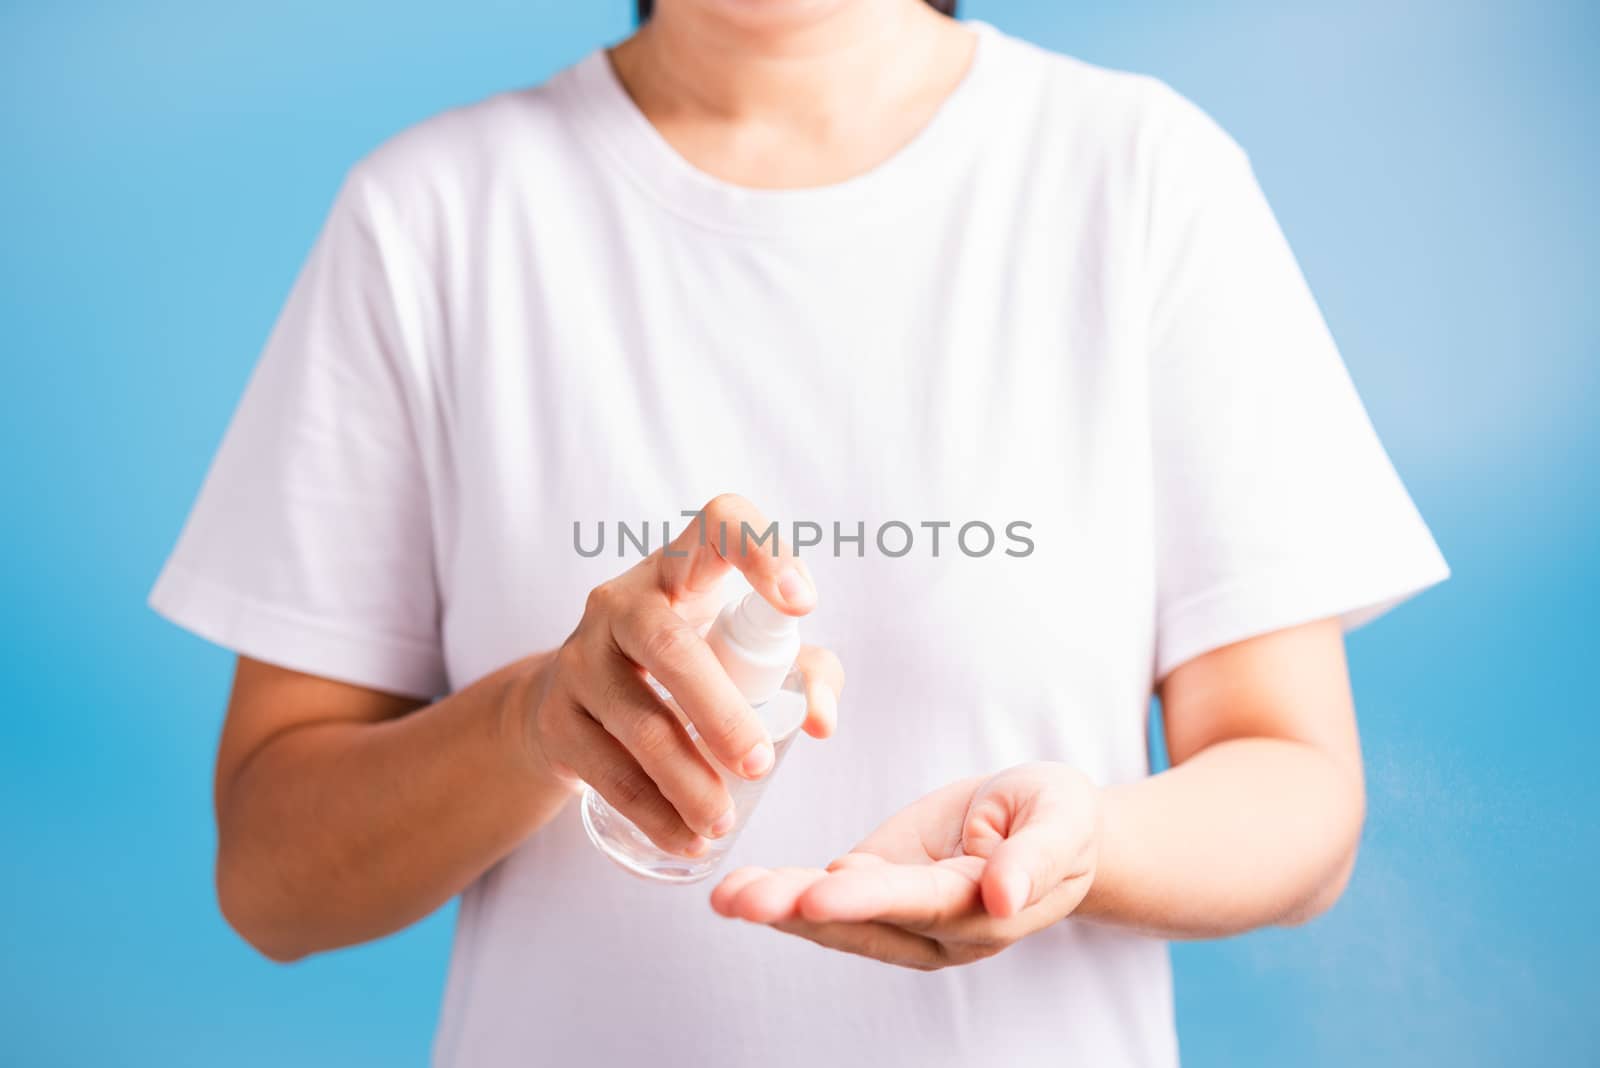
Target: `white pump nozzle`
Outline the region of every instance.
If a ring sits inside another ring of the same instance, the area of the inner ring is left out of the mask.
[[[798,620],[776,610],[757,593],[752,592],[723,606],[706,636],[706,641],[743,696],[753,705],[760,705],[768,700],[779,690],[798,656],[800,645]]]

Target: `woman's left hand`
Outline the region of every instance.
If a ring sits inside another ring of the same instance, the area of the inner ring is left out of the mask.
[[[1101,833],[1098,789],[1083,774],[1063,764],[1033,763],[947,785],[901,810],[826,870],[741,868],[729,873],[712,893],[711,904],[721,915],[766,924],[828,947],[927,971],[982,959],[1075,912],[1093,883]]]

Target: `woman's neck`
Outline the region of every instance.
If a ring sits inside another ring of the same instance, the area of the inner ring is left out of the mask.
[[[842,181],[880,164],[915,136],[959,82],[972,59],[973,35],[920,0],[840,0],[832,4],[755,6],[748,16],[738,17],[689,0],[663,0],[646,26],[611,52],[613,67],[637,105],[675,149],[698,168],[732,183],[761,188],[817,186]]]

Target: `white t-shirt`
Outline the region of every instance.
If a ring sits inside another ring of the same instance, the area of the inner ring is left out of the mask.
[[[599,52],[544,84],[446,114],[402,134],[353,169],[265,352],[152,601],[158,611],[231,650],[307,672],[419,697],[443,694],[569,634],[590,588],[638,559],[617,556],[617,522],[682,530],[681,512],[731,490],[822,543],[805,550],[822,597],[803,634],[838,651],[850,674],[836,739],[796,743],[729,863],[823,864],[911,799],[958,778],[1031,760],[1068,761],[1104,784],[1147,776],[1146,715],[1153,682],[1184,660],[1237,639],[1336,614],[1354,625],[1446,575],[1446,566],[1381,447],[1242,150],[1198,109],[1155,80],[1096,68],[982,28],[974,66],[925,131],[868,175],[818,190],[750,191],[712,179],[676,155],[632,103]],[[707,884],[673,888],[632,879],[591,848],[571,805],[465,892],[434,1057],[440,1066],[523,1064],[1165,1066],[1177,1061],[1166,946],[1157,939],[1067,920],[984,962],[928,974],[886,966],[712,914]]]

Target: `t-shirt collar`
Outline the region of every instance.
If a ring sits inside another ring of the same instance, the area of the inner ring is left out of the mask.
[[[618,77],[605,49],[596,50],[568,71],[566,81],[579,106],[578,126],[642,191],[664,207],[700,225],[727,233],[815,235],[855,227],[868,218],[882,219],[903,213],[947,182],[953,158],[973,154],[985,124],[980,104],[989,83],[996,30],[984,23],[966,22],[978,39],[969,68],[926,125],[903,148],[867,172],[838,183],[798,189],[754,189],[729,183],[696,167],[675,150],[636,105]]]

